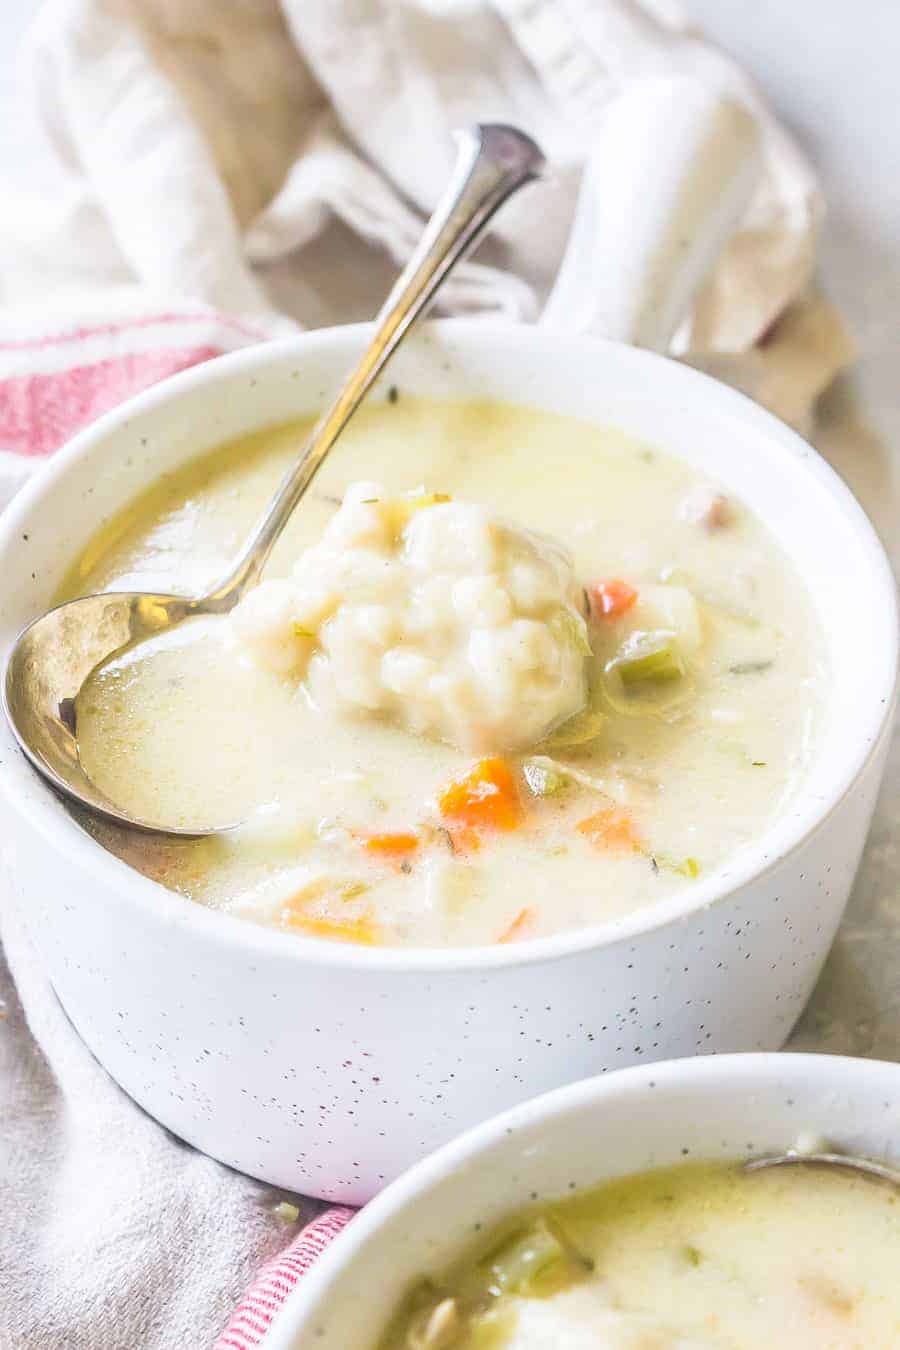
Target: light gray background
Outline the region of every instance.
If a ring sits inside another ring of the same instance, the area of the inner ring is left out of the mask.
[[[900,104],[896,75],[900,50],[900,0],[687,0],[688,11],[759,79],[783,118],[804,142],[821,173],[830,208],[822,247],[822,274],[826,290],[839,302],[860,343],[861,359],[852,381],[844,381],[827,401],[825,423],[817,443],[864,503],[889,549],[896,569],[900,564],[900,490],[897,447],[900,443]],[[802,1045],[900,1059],[900,748],[895,740],[885,786],[848,917],[815,998],[795,1038]],[[18,41],[40,0],[0,0],[0,192],[4,180],[37,184],[32,135],[14,95]]]

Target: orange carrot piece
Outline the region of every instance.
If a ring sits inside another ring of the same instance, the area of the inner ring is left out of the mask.
[[[379,936],[377,927],[369,916],[363,915],[340,917],[325,917],[294,912],[285,915],[284,922],[286,927],[299,930],[313,936],[341,942],[371,946],[379,944]]]
[[[641,851],[641,840],[631,813],[625,807],[611,806],[602,809],[577,824],[576,828],[597,848],[620,853]]]
[[[363,839],[363,847],[369,852],[377,856],[392,860],[401,861],[417,849],[419,844],[419,839],[416,834],[399,832],[371,835]]]
[[[611,579],[597,583],[588,590],[592,614],[596,618],[608,620],[616,620],[626,613],[635,603],[638,597],[638,591],[623,580]]]
[[[455,854],[464,855],[478,851],[481,846],[481,837],[475,828],[466,826],[447,829],[447,833],[449,837],[452,849]]]
[[[522,809],[517,786],[511,768],[505,760],[499,757],[488,757],[479,761],[461,777],[453,780],[439,797],[439,809],[445,819],[457,825],[477,829],[513,830],[521,823]]]
[[[506,929],[497,940],[498,943],[508,943],[518,941],[530,936],[534,929],[536,917],[534,909],[530,907],[524,907],[518,913]]]

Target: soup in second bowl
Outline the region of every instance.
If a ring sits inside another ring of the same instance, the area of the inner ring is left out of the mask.
[[[749,1172],[740,1165],[686,1165],[617,1180],[551,1207],[513,1220],[449,1273],[416,1289],[381,1343],[381,1350],[759,1350],[886,1350],[900,1344],[900,1204],[895,1187],[842,1169],[793,1166]]]
[[[516,406],[432,403],[402,396],[362,411],[321,472],[274,554],[264,582],[229,616],[196,620],[109,663],[83,690],[77,709],[82,760],[99,785],[138,814],[192,824],[243,821],[229,834],[194,841],[161,840],[89,822],[98,839],[146,874],[204,904],[287,931],[362,944],[439,946],[513,942],[615,918],[684,890],[758,838],[801,783],[813,751],[825,680],[823,644],[806,590],[761,520],[686,464],[614,430]],[[222,448],[162,480],[100,533],[72,569],[63,597],[98,589],[148,588],[199,593],[222,573],[310,427],[299,423],[262,432]]]

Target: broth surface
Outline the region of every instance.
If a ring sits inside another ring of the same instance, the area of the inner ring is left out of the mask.
[[[320,473],[275,551],[266,575],[285,576],[302,550],[317,542],[350,483],[375,478],[391,493],[420,491],[483,504],[513,523],[553,536],[572,553],[576,577],[586,588],[616,578],[637,590],[637,604],[623,619],[591,625],[599,672],[654,596],[688,592],[703,635],[688,678],[657,704],[603,701],[602,732],[581,745],[536,747],[563,775],[544,796],[532,796],[521,755],[510,761],[522,812],[519,828],[482,833],[449,829],[435,804],[455,777],[470,771],[474,756],[375,718],[325,718],[296,681],[243,659],[227,619],[199,619],[112,662],[78,699],[79,737],[84,764],[100,786],[137,813],[195,824],[247,820],[240,831],[206,840],[164,841],[85,820],[100,842],[146,874],[204,904],[306,934],[378,944],[463,945],[515,940],[607,920],[666,898],[723,863],[760,835],[800,784],[813,752],[826,674],[821,640],[808,595],[763,524],[733,501],[721,529],[691,506],[712,490],[689,466],[617,431],[517,406],[424,402],[402,395],[361,411]],[[166,477],[100,532],[72,569],[60,599],[99,589],[145,588],[198,594],[225,571],[311,425],[302,421],[245,437]]]
[[[684,1165],[621,1179],[509,1224],[454,1270],[416,1290],[381,1344],[381,1350],[755,1350],[885,1350],[900,1344],[900,1203],[893,1187],[835,1169],[789,1167],[748,1174],[739,1166]]]

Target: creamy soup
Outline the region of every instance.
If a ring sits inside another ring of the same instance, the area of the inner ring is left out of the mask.
[[[402,396],[363,410],[329,459],[277,547],[263,583],[229,616],[199,619],[115,659],[87,684],[77,705],[83,763],[100,786],[139,815],[191,825],[241,823],[215,838],[173,842],[86,822],[102,843],[150,876],[201,903],[292,932],[371,945],[460,945],[516,941],[608,920],[685,890],[758,837],[798,788],[813,752],[825,677],[822,641],[807,593],[761,519],[679,460],[613,430],[516,406],[428,403]],[[98,535],[72,570],[63,595],[135,587],[199,593],[224,571],[310,426],[298,423],[250,435],[164,478]]]
[[[623,1179],[508,1224],[452,1272],[417,1287],[381,1344],[381,1350],[760,1350],[887,1350],[900,1344],[900,1204],[894,1187],[838,1169],[788,1167],[749,1173],[739,1166],[685,1166]]]

